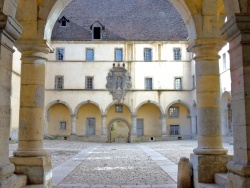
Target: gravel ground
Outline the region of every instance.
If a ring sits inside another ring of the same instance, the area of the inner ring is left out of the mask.
[[[117,144],[114,143],[110,144],[104,144],[98,148],[70,174],[60,184],[83,184],[85,183],[90,185],[103,184],[104,181],[108,185],[148,185],[167,184],[171,184],[175,183],[169,176],[140,149],[134,144]]]

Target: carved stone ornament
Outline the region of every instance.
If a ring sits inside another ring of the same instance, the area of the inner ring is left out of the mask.
[[[125,64],[121,67],[119,62],[117,66],[116,67],[114,63],[113,66],[113,67],[109,72],[106,78],[107,80],[106,88],[108,89],[110,93],[113,97],[113,100],[115,100],[119,101],[124,100],[125,97],[129,89],[130,90],[132,86],[132,85],[130,73],[129,74],[125,68]]]

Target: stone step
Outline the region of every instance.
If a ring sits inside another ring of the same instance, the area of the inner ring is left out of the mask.
[[[225,188],[225,186],[223,185],[213,184],[199,183],[199,186],[197,187],[202,188]]]
[[[225,173],[219,173],[215,174],[214,178],[215,176],[215,183],[219,185],[223,185],[226,186],[227,184],[227,174]]]
[[[23,187],[27,185],[27,176],[25,175],[17,175],[16,184],[18,188],[19,188]]]

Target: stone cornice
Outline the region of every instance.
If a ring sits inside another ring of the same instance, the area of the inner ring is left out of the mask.
[[[31,51],[42,52],[46,54],[48,53],[52,53],[54,52],[54,48],[52,46],[48,41],[44,40],[20,40],[16,42],[15,45],[20,52],[29,51]]]
[[[236,14],[228,20],[220,29],[222,38],[229,42],[230,41],[237,37],[237,36],[246,34],[250,34],[250,14]],[[250,38],[245,38],[246,41],[250,41]],[[244,42],[244,37],[242,37],[242,38]]]

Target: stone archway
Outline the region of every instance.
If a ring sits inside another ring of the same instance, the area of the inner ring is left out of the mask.
[[[131,133],[131,124],[130,126],[129,122],[122,118],[114,118],[116,119],[112,119],[108,124],[108,142],[110,143],[114,142],[121,143],[128,143],[130,139]]]

